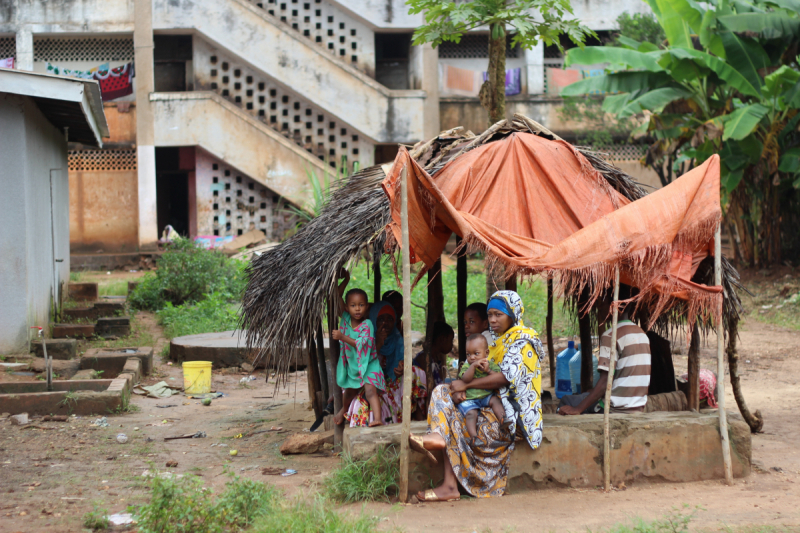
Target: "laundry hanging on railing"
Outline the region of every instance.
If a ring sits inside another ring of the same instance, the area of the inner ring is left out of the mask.
[[[0,59],[0,68],[4,68],[13,69],[15,65],[15,58],[11,57],[9,58]]]
[[[103,101],[108,101],[132,94],[133,90],[132,80],[135,75],[134,63],[130,62],[118,67],[110,68],[108,62],[86,71],[63,68],[48,62],[46,65],[47,72],[51,74],[98,81],[100,88]]]
[[[516,95],[521,93],[521,68],[515,68],[506,70],[505,77],[505,96],[511,96]],[[484,82],[488,80],[488,72],[483,72],[482,77]]]
[[[488,72],[475,71],[456,67],[449,65],[442,65],[442,70],[441,74],[442,82],[442,93],[461,96],[478,96],[480,90],[482,85],[488,78]],[[506,96],[513,96],[521,93],[521,68],[506,70],[505,87],[505,92]]]

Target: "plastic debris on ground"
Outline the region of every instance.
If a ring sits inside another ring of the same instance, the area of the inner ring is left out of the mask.
[[[297,474],[297,471],[292,469],[287,469],[286,471],[281,474],[281,476],[286,477],[291,476]]]
[[[123,444],[127,442],[128,440],[128,438],[125,434],[121,433],[117,435],[116,439],[118,443]]]
[[[177,404],[167,404],[165,405],[157,405],[154,407],[161,408],[166,408],[177,407]]]
[[[143,471],[141,477],[149,477],[174,478],[178,479],[183,477],[183,474],[175,474],[171,472],[159,472],[157,471],[153,472],[148,469]]]
[[[178,389],[170,386],[165,381],[161,381],[153,385],[145,387],[146,386],[137,385],[132,391],[137,394],[155,398],[167,398],[173,395],[178,394],[182,391]]]
[[[95,420],[91,423],[92,426],[99,427],[109,427],[109,425],[108,421],[106,417],[102,417]]]
[[[214,399],[219,398],[227,396],[221,392],[209,392],[211,393],[197,394],[187,395],[188,398],[193,399]]]
[[[241,378],[239,382],[242,383],[246,383],[257,380],[256,376],[251,376],[253,375],[249,376],[248,376]]]
[[[132,515],[129,513],[116,513],[118,514],[109,515],[107,518],[110,523],[116,526],[133,524],[134,522]]]

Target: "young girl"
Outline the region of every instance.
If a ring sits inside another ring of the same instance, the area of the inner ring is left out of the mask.
[[[343,390],[343,408],[335,415],[334,422],[341,425],[344,421],[344,414],[362,387],[370,406],[371,412],[376,414],[369,424],[370,427],[383,425],[380,419],[381,407],[378,391],[385,391],[384,377],[375,348],[375,335],[372,323],[367,319],[369,308],[367,295],[362,289],[351,289],[345,296],[343,303],[344,307],[339,329],[332,332],[332,338],[341,342],[340,358],[337,367],[337,383]],[[344,280],[339,286],[340,298],[349,280],[349,274],[345,270]]]

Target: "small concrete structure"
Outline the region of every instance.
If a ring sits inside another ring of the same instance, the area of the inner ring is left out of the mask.
[[[105,348],[92,349],[88,350],[81,356],[80,369],[91,369],[104,372],[104,376],[117,376],[125,371],[129,358],[137,358],[141,363],[141,372],[147,375],[152,371],[153,365],[153,347],[131,347],[115,349]]]
[[[84,282],[82,283],[68,283],[68,296],[71,300],[80,301],[94,301],[98,299],[99,291],[97,282]]]
[[[43,342],[46,346],[48,356],[55,360],[70,360],[76,357],[77,343],[76,339],[46,339],[42,340],[36,340],[32,342],[32,353],[38,358],[44,358]]]
[[[82,320],[84,319],[92,321],[105,317],[115,317],[125,312],[125,306],[124,302],[99,301],[89,307],[85,307],[66,309],[62,311],[62,317],[66,320]]]
[[[170,359],[175,362],[180,363],[187,361],[211,361],[213,368],[241,367],[243,363],[253,364],[253,354],[247,349],[245,339],[245,332],[236,330],[223,332],[192,335],[174,338],[170,343]],[[258,366],[263,367],[265,362],[261,359]],[[305,359],[301,359],[304,364]]]
[[[53,324],[51,330],[51,334],[54,339],[75,338],[89,338],[95,335],[95,324]]]
[[[715,410],[705,410],[701,413],[681,412],[659,412],[637,415],[611,414],[611,479],[614,484],[639,480],[685,482],[724,478],[718,418]],[[533,450],[523,441],[517,441],[509,466],[509,490],[513,491],[551,487],[591,487],[603,485],[603,415],[588,415],[564,417],[557,415],[544,415],[544,441],[537,450]],[[376,428],[346,428],[344,435],[344,451],[356,459],[370,458],[380,446],[399,446],[402,425],[395,424]],[[728,413],[734,477],[743,477],[751,472],[751,435],[748,427],[738,414]],[[420,490],[442,480],[442,465],[432,465],[423,455],[412,452],[410,459],[410,490]],[[427,433],[427,422],[411,422],[411,431],[417,434]]]
[[[131,376],[125,375],[115,379],[53,381],[53,392],[46,392],[46,383],[41,381],[5,383],[0,384],[0,411],[7,412],[12,414],[23,413],[46,415],[50,414],[65,415],[73,414],[78,415],[106,414],[127,407],[132,386]]]
[[[131,330],[130,325],[130,318],[125,316],[121,317],[104,317],[98,318],[95,327],[95,334],[103,338],[120,337],[124,337],[129,335]]]
[[[8,69],[0,69],[0,158],[4,164],[0,176],[0,248],[0,285],[3,289],[0,305],[0,354],[29,352],[30,327],[37,326],[49,329],[53,308],[58,312],[63,296],[63,286],[69,282],[69,245],[68,140],[92,146],[102,146],[102,137],[109,135],[97,81],[37,74]]]

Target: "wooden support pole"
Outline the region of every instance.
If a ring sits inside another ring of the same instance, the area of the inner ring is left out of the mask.
[[[517,292],[517,277],[516,275],[512,275],[512,276],[505,280],[505,290],[510,290],[516,292]]]
[[[733,485],[733,479],[730,447],[725,406],[725,377],[724,354],[724,332],[723,327],[722,304],[718,309],[718,314],[716,323],[717,343],[717,399],[720,431],[725,479],[726,484]],[[718,226],[715,235],[715,252],[714,256],[715,268],[715,285],[722,286],[721,271],[721,240],[720,227]]]
[[[611,488],[610,437],[610,412],[611,396],[617,356],[617,338],[618,308],[616,304],[619,296],[619,266],[615,265],[615,270],[614,289],[612,317],[611,350],[608,372],[608,376],[604,401],[604,457],[603,461],[604,489],[607,493]]]
[[[400,501],[408,503],[409,469],[409,445],[411,410],[412,375],[411,298],[410,244],[408,222],[408,207],[407,168],[403,168],[401,172],[401,217],[402,247],[402,270],[403,312],[405,319],[403,323],[404,347],[403,404],[403,411],[400,458]]]
[[[588,292],[586,289],[579,299],[578,306],[578,315],[579,332],[581,347],[581,392],[585,392],[589,390],[593,387],[593,374],[592,341],[591,316],[588,308],[585,313],[582,313],[583,308],[588,302]]]
[[[374,288],[373,303],[381,302],[381,284],[382,280],[380,262],[382,254],[380,250],[376,247],[374,247],[373,254],[373,274]]]
[[[324,345],[324,340],[322,324],[320,323],[318,326],[316,334],[316,344],[318,348],[318,360],[321,388],[324,398],[323,408],[326,406],[330,397],[330,386],[327,362],[327,356]],[[335,376],[335,371],[331,373]]]
[[[316,417],[320,416],[325,406],[319,401],[317,393],[322,390],[322,386],[319,375],[318,354],[316,343],[313,335],[307,339],[306,364],[309,393],[309,397]]]
[[[432,347],[434,326],[435,322],[444,320],[442,275],[441,270],[441,259],[438,259],[428,271],[427,298],[426,333],[425,340],[425,359],[426,385],[428,391],[432,391],[434,383],[432,368],[432,364],[436,363],[440,364],[442,368],[446,367],[446,361],[432,361]],[[426,408],[430,400],[431,394],[428,394],[426,398]]]
[[[339,341],[333,339],[331,334],[334,329],[338,329],[337,315],[333,298],[336,291],[336,287],[334,287],[334,293],[329,297],[328,306],[328,324],[330,348],[328,358],[329,365],[332,375],[331,383],[334,400],[334,412],[337,413],[341,411],[343,400],[342,391],[336,380],[336,374],[339,356]],[[334,451],[341,451],[343,442],[344,424],[335,424],[334,441]]]
[[[466,337],[464,319],[464,315],[467,304],[467,258],[466,251],[462,249],[457,258],[457,312],[458,334],[459,358],[459,363],[466,361]],[[456,236],[457,245],[461,245],[461,238]]]
[[[556,379],[555,381],[556,373],[554,347],[552,330],[553,314],[553,280],[548,275],[547,284],[547,304],[546,327],[547,345],[550,375],[550,386],[555,387]]]
[[[688,402],[688,406],[690,410],[699,411],[699,356],[699,327],[696,322],[692,331],[688,355],[688,385],[689,389]]]

